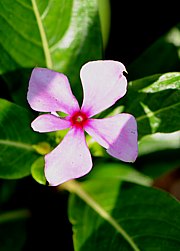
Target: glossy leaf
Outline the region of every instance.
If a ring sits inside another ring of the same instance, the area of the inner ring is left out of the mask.
[[[0,52],[1,56],[0,65],[0,73],[8,84],[16,100],[20,103],[26,98],[22,94],[26,91],[30,73],[32,68],[37,66],[50,68],[67,74],[71,82],[75,84],[79,81],[79,71],[81,66],[87,61],[94,59],[101,58],[102,54],[102,42],[98,11],[98,5],[96,0],[90,0],[86,1],[80,0],[56,0],[48,1],[34,0],[30,1],[26,0],[12,1],[14,0],[0,1]]]
[[[168,133],[157,133],[150,135],[148,135],[144,137],[140,140],[138,148],[139,148],[139,156],[146,155],[150,153],[166,150],[177,149],[177,150],[180,149],[180,131],[176,131],[178,132]]]
[[[138,123],[138,127],[139,139],[143,136],[159,132],[164,133],[169,133],[177,131],[180,129],[180,92],[179,88],[180,82],[180,73],[176,72],[161,74],[151,76],[137,80],[129,82],[129,86],[127,94],[122,101],[125,106],[125,112],[131,113],[135,116]]]
[[[152,188],[130,183],[122,183],[117,180],[109,178],[106,182],[98,184],[100,180],[88,180],[79,184],[76,183],[66,184],[70,191],[77,195],[70,195],[69,212],[70,220],[73,227],[73,236],[75,251],[91,250],[116,251],[122,250],[127,251],[134,250],[134,251],[157,250],[163,250],[174,251],[178,250],[180,244],[179,235],[180,213],[180,207],[179,202],[166,193]]]
[[[0,99],[0,153],[1,151],[0,160],[0,178],[14,179],[19,178],[26,176],[30,174],[31,165],[38,157],[38,155],[32,145],[44,140],[44,135],[36,133],[32,130],[30,126],[32,119],[32,117],[27,110],[8,101]]]

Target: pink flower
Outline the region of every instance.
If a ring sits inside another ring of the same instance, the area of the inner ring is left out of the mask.
[[[107,152],[114,157],[126,162],[135,162],[138,153],[137,138],[137,126],[135,118],[129,114],[123,113],[110,117],[102,119],[96,119],[92,117],[113,105],[119,99],[125,95],[127,87],[127,81],[123,73],[126,69],[122,63],[110,60],[98,60],[86,63],[81,69],[80,76],[82,82],[84,97],[81,109],[76,99],[72,93],[68,79],[64,74],[44,68],[35,68],[32,72],[29,84],[27,99],[32,109],[41,112],[49,112],[49,114],[43,114],[37,117],[32,123],[33,130],[40,132],[50,132],[69,128],[68,132],[60,144],[53,150],[45,156],[45,176],[50,185],[58,185],[69,180],[83,176],[91,170],[92,166],[92,162],[91,155],[86,143],[84,132],[85,131],[90,135],[102,146],[107,149]],[[65,113],[69,115],[64,118],[57,116],[57,110]]]

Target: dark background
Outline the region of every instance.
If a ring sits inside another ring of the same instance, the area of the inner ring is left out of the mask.
[[[157,0],[158,1],[125,1],[111,0],[111,27],[108,45],[105,53],[105,57],[120,61],[127,65],[131,63],[146,49],[162,35],[166,33],[169,29],[175,25],[180,22],[180,7],[176,1],[165,1],[161,2]]]

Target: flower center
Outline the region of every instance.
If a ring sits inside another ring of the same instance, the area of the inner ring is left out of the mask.
[[[80,111],[79,111],[77,112],[76,112],[72,115],[70,119],[72,126],[75,126],[76,128],[80,128],[82,129],[88,121],[88,118],[86,114]]]

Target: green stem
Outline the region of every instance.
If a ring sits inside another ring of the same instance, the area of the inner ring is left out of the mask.
[[[29,210],[25,209],[18,209],[20,210],[15,210],[2,213],[0,213],[0,224],[3,223],[14,221],[25,219],[28,219],[30,217],[30,213]]]

